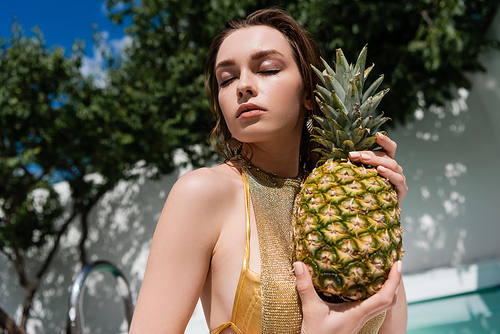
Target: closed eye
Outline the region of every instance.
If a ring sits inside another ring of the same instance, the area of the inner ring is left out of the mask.
[[[265,70],[257,72],[259,74],[270,75],[274,75],[280,72],[280,70],[278,69],[273,69],[271,70]],[[236,77],[232,77],[232,78],[227,79],[220,83],[220,86],[221,88],[226,86],[230,84]]]
[[[220,83],[220,87],[224,87],[228,85],[231,81],[232,81],[237,77],[233,77],[228,79],[227,79]]]
[[[273,69],[271,70],[265,70],[257,72],[260,74],[276,74],[280,72],[280,70],[278,69]]]

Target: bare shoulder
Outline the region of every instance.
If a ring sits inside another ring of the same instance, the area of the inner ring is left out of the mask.
[[[229,164],[222,164],[214,167],[198,169],[184,174],[174,185],[169,194],[161,217],[159,222],[169,221],[171,225],[174,221],[180,224],[188,224],[193,228],[197,228],[201,231],[208,229],[212,232],[221,227],[220,224],[224,220],[224,216],[231,210],[242,188],[241,175],[238,169]]]
[[[242,179],[237,168],[231,165],[227,164],[221,164],[216,166],[208,168],[200,168],[189,172],[180,177],[177,182],[184,186],[193,187],[203,187],[210,190],[210,186],[217,187],[218,185],[225,186],[231,185],[232,182],[236,179]]]
[[[241,176],[237,168],[231,165],[226,164],[222,164],[217,166],[209,168],[202,168],[186,173],[177,181],[172,189],[171,194],[175,196],[189,196],[192,200],[209,202],[223,199],[231,195],[233,192],[238,190],[241,182]]]

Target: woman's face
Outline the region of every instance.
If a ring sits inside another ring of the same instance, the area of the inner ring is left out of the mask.
[[[303,81],[291,47],[281,32],[270,27],[264,26],[254,26],[237,30],[229,35],[221,45],[216,60],[215,74],[219,85],[218,99],[221,110],[229,129],[234,137],[242,142],[255,143],[280,139],[287,140],[300,139],[305,115],[304,106],[310,108],[312,102],[306,97]]]

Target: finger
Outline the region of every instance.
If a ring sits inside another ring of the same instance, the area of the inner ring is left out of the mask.
[[[377,151],[376,152],[370,151],[362,151],[360,152],[350,152],[349,155],[352,161],[362,162],[364,164],[375,166],[383,166],[397,173],[402,174],[402,168],[394,159],[389,157],[385,152]]]
[[[385,282],[381,289],[374,295],[366,300],[360,306],[366,308],[370,314],[377,314],[386,310],[393,306],[396,301],[397,293],[400,285],[401,279],[401,269],[402,265],[401,261],[396,261],[393,265],[387,280]]]
[[[394,158],[396,152],[397,146],[396,142],[392,141],[390,138],[379,132],[376,133],[376,138],[377,142],[387,153],[391,158]]]
[[[408,188],[406,184],[406,178],[403,174],[397,173],[381,165],[377,167],[377,172],[382,176],[388,179],[394,186],[398,195],[398,202],[401,204],[402,201],[408,192]]]
[[[392,267],[387,280],[382,287],[380,291],[385,291],[386,289],[389,294],[393,294],[397,292],[397,290],[399,287],[401,279],[402,263],[401,259],[395,262],[394,263]]]
[[[297,288],[299,295],[302,301],[303,312],[305,313],[309,311],[314,312],[312,309],[313,305],[317,305],[321,300],[317,294],[314,288],[309,270],[305,264],[298,261],[293,264],[295,271]]]

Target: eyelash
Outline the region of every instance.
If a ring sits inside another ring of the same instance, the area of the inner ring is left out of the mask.
[[[268,70],[256,72],[259,74],[272,75],[274,75],[280,72],[280,70],[278,69],[274,69],[272,70]],[[221,83],[220,86],[221,88],[226,86],[232,81],[235,79],[236,79],[236,77],[232,77],[232,78],[226,80]]]
[[[227,85],[233,80],[236,78],[234,77],[229,79],[228,79],[222,82],[220,85],[221,88],[226,86]]]

